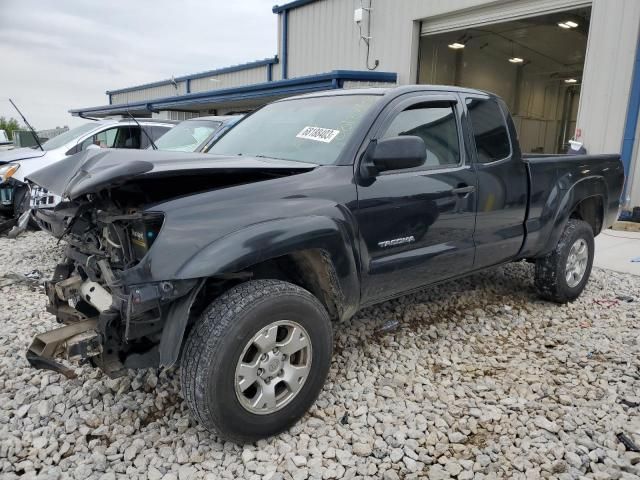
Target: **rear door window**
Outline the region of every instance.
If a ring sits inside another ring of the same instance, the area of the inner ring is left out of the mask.
[[[135,126],[123,126],[118,128],[118,131],[114,146],[114,148],[133,149],[141,149],[141,133],[139,127]]]
[[[475,142],[477,153],[477,161],[480,163],[488,163],[505,159],[511,155],[511,145],[504,116],[498,104],[495,100],[489,99],[467,98],[466,103]]]

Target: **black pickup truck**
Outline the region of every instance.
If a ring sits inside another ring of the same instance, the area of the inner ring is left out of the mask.
[[[65,257],[46,286],[50,310],[64,327],[36,336],[26,355],[33,366],[74,374],[54,357],[87,361],[114,377],[129,369],[168,367],[180,361],[183,394],[196,419],[211,431],[234,441],[251,441],[278,433],[295,423],[317,398],[332,361],[332,321],[348,318],[361,308],[447,280],[524,258],[535,263],[535,285],[544,299],[563,303],[578,298],[590,276],[596,235],[615,221],[625,173],[618,155],[522,156],[513,123],[503,101],[488,93],[451,87],[409,86],[390,89],[362,89],[310,94],[274,102],[246,117],[215,144],[208,155],[137,151],[85,151],[31,175],[30,180],[65,199],[56,209],[36,212],[41,227],[68,242]]]

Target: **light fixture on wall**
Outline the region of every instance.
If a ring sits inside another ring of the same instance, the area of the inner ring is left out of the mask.
[[[449,44],[448,47],[455,50],[465,48],[466,45],[462,43],[456,42]]]
[[[563,81],[568,84],[573,84],[577,83],[578,80],[574,78],[568,78]]]
[[[566,21],[558,23],[558,26],[564,29],[570,29],[575,28],[579,26],[579,24],[573,21],[569,20]]]

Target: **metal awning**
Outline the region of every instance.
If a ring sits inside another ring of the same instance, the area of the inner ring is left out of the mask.
[[[345,81],[356,82],[373,82],[385,84],[395,84],[397,80],[397,74],[392,72],[380,72],[341,70],[336,70],[327,73],[229,88],[187,94],[125,104],[107,105],[69,110],[73,116],[90,116],[99,117],[113,115],[127,115],[128,112],[132,114],[143,115],[164,110],[193,111],[221,108],[231,108],[246,109],[250,106],[255,109],[256,103],[264,104],[277,99],[299,94],[323,90],[342,88]]]

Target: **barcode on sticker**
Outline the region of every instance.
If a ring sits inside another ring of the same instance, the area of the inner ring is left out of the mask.
[[[305,126],[296,136],[296,138],[306,139],[311,140],[318,141],[326,143],[330,143],[340,132],[339,130],[335,130],[321,127]]]

